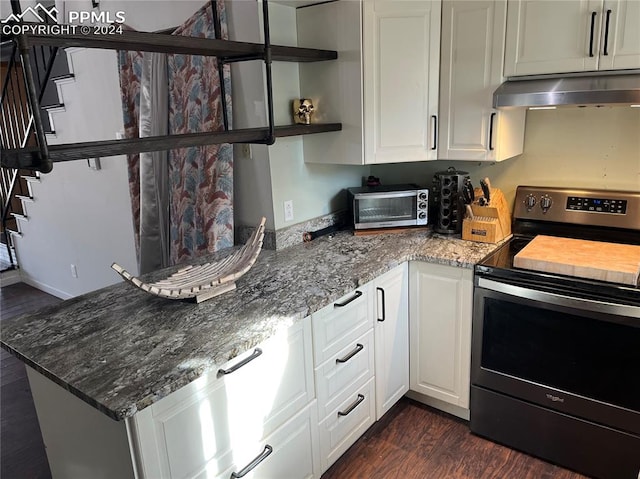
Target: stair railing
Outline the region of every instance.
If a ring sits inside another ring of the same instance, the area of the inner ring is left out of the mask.
[[[11,48],[11,54],[5,71],[0,99],[0,112],[2,119],[0,130],[0,144],[3,150],[14,149],[23,149],[29,146],[37,146],[39,153],[47,158],[47,147],[44,130],[39,107],[35,109],[30,105],[40,105],[50,78],[58,51],[58,47],[40,46],[26,47],[19,38],[3,41],[3,48]],[[13,268],[16,264],[12,254],[13,242],[7,223],[15,211],[15,195],[26,196],[19,169],[2,167],[0,175],[1,182],[0,190],[2,233],[4,237],[9,259]],[[20,14],[19,2],[11,2],[14,14]],[[51,20],[46,19],[46,24]]]

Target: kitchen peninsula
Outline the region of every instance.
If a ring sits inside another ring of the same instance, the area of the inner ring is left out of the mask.
[[[216,372],[230,360],[251,353],[252,349],[281,335],[292,328],[302,328],[302,341],[310,341],[311,330],[308,317],[357,288],[361,287],[407,261],[418,261],[469,269],[497,246],[470,242],[434,234],[426,230],[413,230],[403,233],[356,237],[344,232],[279,251],[262,251],[254,267],[238,282],[236,290],[200,304],[168,300],[149,295],[124,283],[99,290],[42,310],[34,314],[5,321],[1,332],[1,345],[28,365],[30,381],[45,384],[44,389],[36,385],[34,395],[37,408],[46,398],[37,398],[40,389],[47,395],[56,390],[77,402],[68,392],[101,412],[100,416],[120,429],[125,442],[129,437],[130,463],[131,477],[146,477],[150,473],[138,463],[136,448],[145,449],[145,444],[133,444],[132,437],[139,433],[133,421],[150,406],[167,401],[179,401],[180,392],[196,383],[215,381]],[[313,375],[307,375],[308,401],[315,398]],[[167,275],[168,270],[150,274],[144,279],[153,280]],[[212,261],[223,257],[230,252],[224,251],[199,261]],[[261,391],[257,389],[252,393],[260,397]]]

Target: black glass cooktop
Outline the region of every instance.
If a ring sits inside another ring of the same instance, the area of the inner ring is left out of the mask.
[[[514,236],[504,244],[477,264],[475,268],[476,278],[483,277],[521,286],[533,288],[555,293],[603,301],[615,301],[640,307],[640,289],[628,285],[580,278],[551,273],[540,272],[513,267],[513,257],[527,245],[532,238],[527,236]]]

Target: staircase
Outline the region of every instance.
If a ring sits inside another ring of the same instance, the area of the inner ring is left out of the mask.
[[[2,63],[0,83],[2,87],[1,105],[2,125],[0,129],[2,148],[22,148],[37,144],[34,116],[28,100],[28,91],[22,69],[22,62],[17,43],[11,40],[2,42]],[[34,202],[33,185],[40,182],[39,172],[34,171],[1,167],[0,172],[0,205],[1,211],[0,234],[0,272],[5,273],[16,270],[18,266],[14,239],[22,236],[21,224],[29,220],[28,212],[29,204]],[[52,113],[64,110],[64,104],[60,95],[60,85],[73,79],[74,75],[69,71],[65,50],[54,47],[32,47],[27,58],[34,74],[35,89],[41,108],[37,113],[40,117],[46,138],[52,140],[56,139]],[[7,285],[7,274],[3,274],[2,283]]]

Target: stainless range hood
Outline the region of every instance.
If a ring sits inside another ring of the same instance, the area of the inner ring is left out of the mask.
[[[586,106],[622,104],[627,105],[635,104],[640,105],[640,73],[624,74],[589,76],[581,76],[554,78],[518,79],[506,81],[494,92],[493,103],[495,108],[518,107]]]

